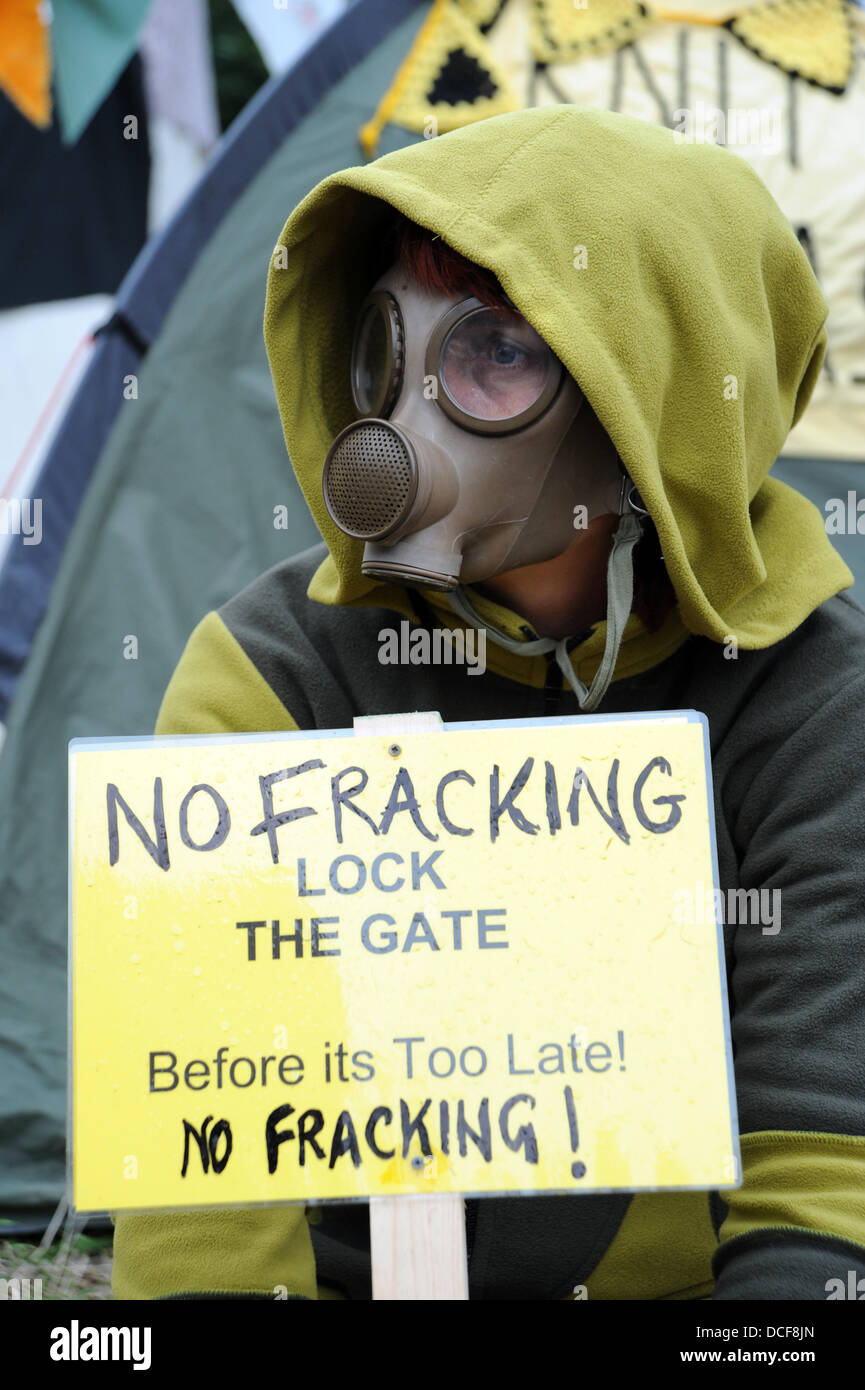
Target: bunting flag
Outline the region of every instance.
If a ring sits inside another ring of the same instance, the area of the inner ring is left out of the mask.
[[[854,61],[854,49],[849,10],[843,0],[768,0],[762,4],[729,21],[727,26],[735,37],[760,58],[788,73],[837,94],[843,93],[849,81]]]
[[[650,13],[645,6],[632,0],[583,0],[579,5],[573,0],[533,0],[530,13],[532,50],[537,61],[548,63],[575,61],[586,56],[595,56],[634,41],[651,23]]]
[[[41,129],[51,125],[51,51],[49,30],[44,19],[45,7],[41,0],[4,0],[0,7],[0,86],[21,113]]]
[[[52,0],[52,43],[54,55],[54,86],[64,143],[74,144],[115,84],[136,50],[140,31],[152,0]]]
[[[488,12],[483,0],[468,0],[468,5],[452,0],[436,0],[417,39],[372,118],[358,133],[366,157],[374,157],[382,127],[389,122],[429,135],[444,133],[479,119],[519,109],[522,105],[505,71],[488,48],[477,20]]]

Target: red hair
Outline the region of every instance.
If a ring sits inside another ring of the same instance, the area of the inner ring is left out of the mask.
[[[430,293],[438,293],[450,296],[462,295],[475,297],[490,308],[512,306],[494,273],[462,256],[437,235],[400,215],[393,230],[393,258],[402,260],[411,276],[420,287]]]

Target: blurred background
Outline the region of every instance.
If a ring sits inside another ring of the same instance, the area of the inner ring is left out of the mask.
[[[862,590],[865,577],[865,0],[673,0],[659,5],[612,0],[183,0],[0,0],[0,240],[0,1133],[0,1277],[63,1253],[53,1297],[106,1296],[107,1222],[74,1217],[65,1206],[66,1125],[67,743],[74,736],[151,733],[161,696],[194,624],[272,564],[319,539],[287,461],[260,329],[269,256],[289,211],[318,181],[334,170],[506,110],[568,102],[616,110],[674,129],[682,139],[723,143],[753,165],[788,216],[829,301],[829,347],[814,398],[772,471],[812,500]]]

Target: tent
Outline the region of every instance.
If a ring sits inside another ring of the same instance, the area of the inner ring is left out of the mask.
[[[56,1203],[64,1175],[66,1092],[66,753],[70,737],[151,732],[162,692],[191,630],[206,611],[218,606],[270,565],[318,540],[287,461],[260,329],[268,258],[287,213],[321,177],[363,158],[359,130],[379,153],[422,137],[431,114],[441,129],[520,102],[555,100],[567,75],[552,62],[531,61],[530,86],[505,99],[502,93],[519,65],[491,56],[484,37],[496,17],[528,14],[528,0],[458,0],[437,0],[431,8],[414,0],[358,0],[286,74],[262,89],[217,149],[198,186],[161,236],[147,246],[126,278],[67,417],[44,464],[38,490],[44,500],[41,545],[12,544],[0,577],[0,718],[9,717],[0,763],[0,1029],[0,1212],[22,1219],[42,1217]],[[858,486],[862,460],[847,457],[784,458],[775,470],[821,508]],[[864,569],[856,530],[833,538],[854,571]],[[434,65],[413,62],[432,43]]]
[[[0,701],[10,710],[0,764],[0,1048],[0,1212],[20,1220],[42,1216],[57,1203],[65,1168],[66,1062],[66,763],[68,739],[87,734],[152,732],[161,694],[194,624],[270,565],[319,539],[286,458],[261,331],[268,259],[287,213],[321,177],[361,159],[357,134],[424,17],[412,0],[359,0],[286,75],[263,88],[228,133],[194,192],[161,236],[146,247],[125,281],[37,485],[43,504],[41,545],[12,544],[0,580]],[[416,137],[394,131],[395,145]]]

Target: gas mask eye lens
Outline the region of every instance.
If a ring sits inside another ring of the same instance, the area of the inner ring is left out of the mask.
[[[520,427],[540,414],[555,392],[562,375],[560,363],[546,343],[522,316],[511,311],[479,307],[459,317],[443,338],[439,359],[439,378],[448,399],[440,402],[450,415],[468,417],[464,422],[496,422],[509,428]]]
[[[353,345],[351,375],[352,396],[359,416],[385,417],[392,409],[398,396],[402,378],[404,333],[401,315],[396,300],[388,292],[376,292],[369,296],[360,311]]]

